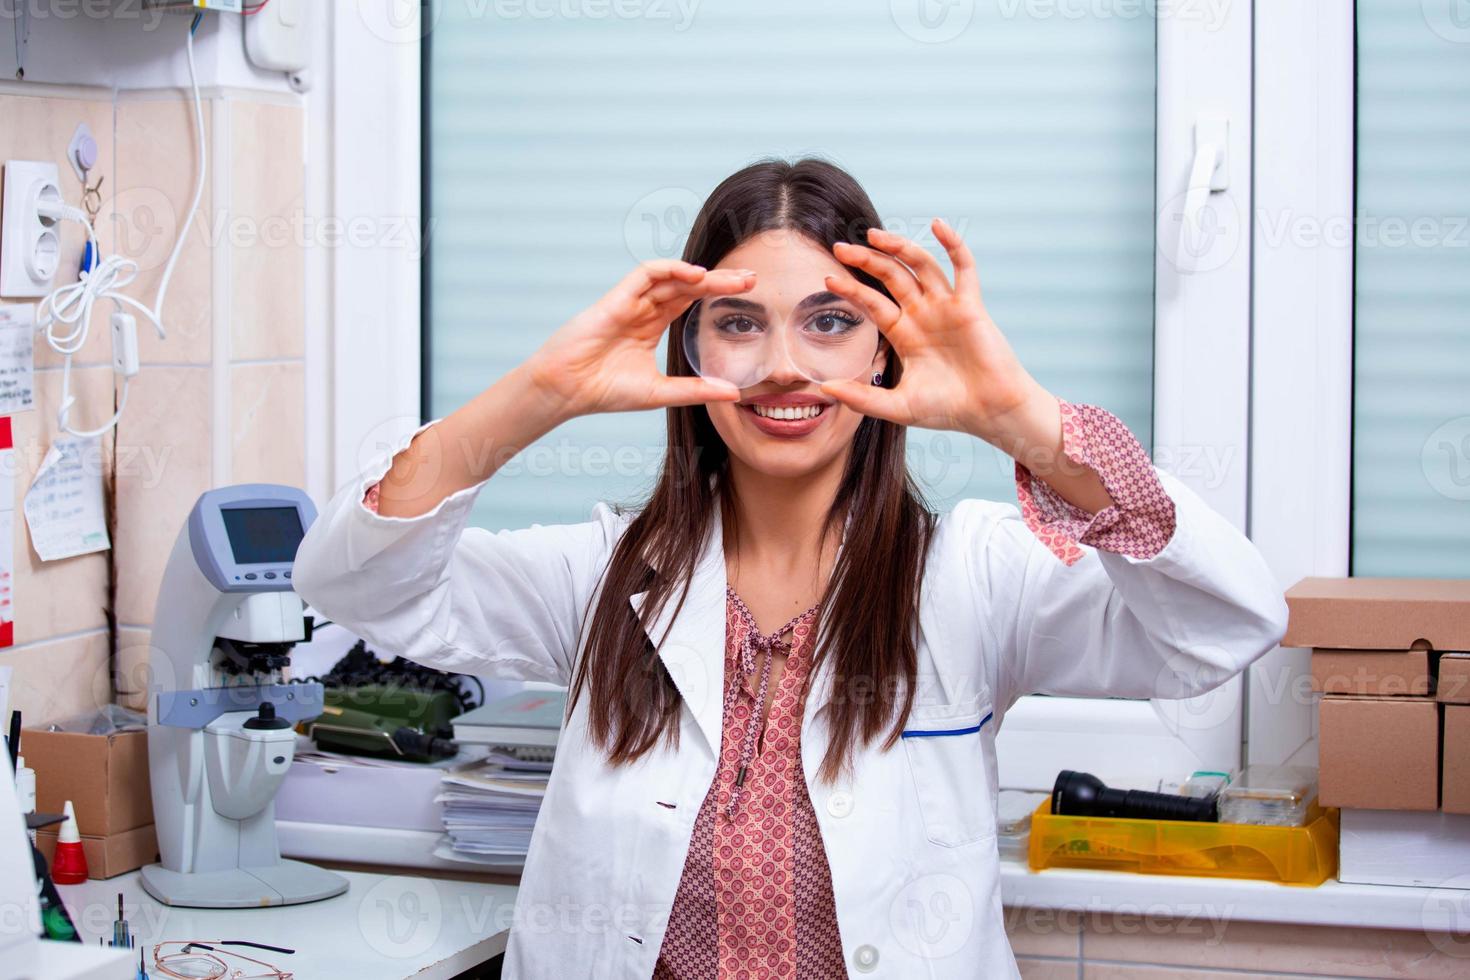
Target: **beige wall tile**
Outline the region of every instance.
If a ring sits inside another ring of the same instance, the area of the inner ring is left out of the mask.
[[[23,512],[24,497],[45,454],[57,436],[56,413],[61,391],[61,372],[46,369],[36,374],[36,408],[11,416],[16,465],[14,479],[15,503],[13,599],[17,645],[59,634],[101,627],[106,623],[109,556],[106,552],[47,562],[41,561],[32,547]],[[94,427],[111,414],[113,403],[112,371],[107,368],[93,367],[73,371],[71,388],[78,401],[72,420],[77,428]],[[111,437],[103,437],[104,467],[112,445]]]
[[[230,106],[233,155],[230,227],[232,276],[231,313],[232,356],[236,361],[300,357],[304,354],[304,314],[305,310],[303,109],[297,107],[232,100]]]
[[[1077,958],[1080,954],[1081,920],[1076,913],[1068,911],[1059,912],[1051,909],[1009,907],[1004,910],[1006,932],[1016,956],[1031,956]]]
[[[1076,961],[1048,960],[1017,956],[1017,965],[1023,980],[1078,980],[1079,966]]]
[[[123,628],[119,630],[115,662],[114,683],[117,702],[141,711],[146,711],[146,694],[149,682],[149,672],[151,631],[145,629]]]
[[[98,144],[99,158],[93,177],[103,176],[102,195],[107,198],[114,181],[113,108],[110,102],[71,99],[0,95],[0,162],[13,159],[51,161],[58,165],[61,192],[68,205],[82,205],[82,184],[64,157],[77,124],[86,122]],[[63,253],[54,286],[75,281],[85,236],[81,225],[65,221],[62,233]],[[94,329],[83,349],[76,356],[75,364],[107,362],[109,343],[105,329],[98,330]],[[62,359],[42,343],[37,343],[36,364],[58,365]],[[105,249],[112,248],[107,222],[99,218],[97,232]],[[37,302],[32,299],[15,302]]]
[[[200,161],[195,143],[192,100],[174,101],[120,101],[117,106],[118,185],[108,198],[118,251],[137,260],[142,268],[130,291],[148,305],[153,303],[166,262],[187,213]],[[212,312],[212,242],[215,232],[211,206],[214,167],[207,176],[200,207],[170,281],[163,312],[168,338],[161,341],[154,330],[139,323],[140,357],[144,363],[206,363],[210,359]],[[204,106],[206,141],[210,139],[212,117],[218,103],[207,99]]]
[[[1147,918],[1131,916],[1096,916],[1089,918],[1081,941],[1084,960],[1145,963],[1173,966],[1348,977],[1411,978],[1418,980],[1445,980],[1470,976],[1470,959],[1447,955],[1433,938],[1422,932],[1326,926],[1320,927],[1235,921],[1216,924],[1202,917],[1193,920]]]
[[[209,367],[152,367],[136,376],[117,442],[117,529],[115,549],[118,572],[117,610],[120,623],[135,625],[151,623],[159,585],[168,554],[197,496],[212,486],[211,418],[212,411]]]
[[[302,487],[305,480],[304,395],[304,366],[301,361],[273,364],[236,365],[231,370],[232,482],[269,482]]]
[[[26,727],[42,726],[94,710],[110,700],[110,689],[108,659],[109,637],[104,631],[42,643],[16,650],[0,650],[0,666],[12,666],[11,706],[22,710]]]

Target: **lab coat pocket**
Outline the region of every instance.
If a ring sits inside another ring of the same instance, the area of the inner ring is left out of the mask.
[[[994,836],[995,825],[989,793],[982,733],[991,722],[991,705],[989,699],[977,696],[961,702],[941,705],[915,705],[910,714],[901,738],[908,759],[927,836],[931,842],[945,846],[961,846]]]

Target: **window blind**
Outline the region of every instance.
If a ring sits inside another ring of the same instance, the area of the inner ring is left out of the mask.
[[[850,170],[868,191],[888,226],[934,247],[927,220],[938,214],[962,231],[976,254],[989,308],[1029,369],[1062,398],[1101,405],[1120,415],[1148,447],[1152,396],[1155,24],[1147,16],[1066,16],[1054,5],[990,2],[929,7],[905,2],[624,1],[616,5],[443,1],[437,5],[425,66],[430,233],[428,349],[431,414],[445,415],[526,357],[561,323],[602,294],[640,259],[678,255],[699,201],[724,177],[760,157],[819,154]],[[579,419],[546,437],[493,479],[477,504],[474,522],[493,528],[585,519],[595,500],[637,503],[653,484],[662,450],[662,416],[653,412]],[[1010,460],[975,439],[915,430],[909,462],[941,510],[966,496],[1014,500]]]
[[[1470,227],[1470,24],[1451,19],[1451,4],[1421,6],[1390,0],[1358,0],[1356,301],[1355,305],[1352,527],[1352,574],[1470,578]]]

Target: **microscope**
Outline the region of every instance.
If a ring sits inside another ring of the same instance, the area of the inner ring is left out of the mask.
[[[154,616],[149,669],[148,742],[152,796],[161,863],[143,867],[140,880],[149,894],[166,905],[202,908],[236,908],[289,905],[327,898],[345,892],[348,882],[336,873],[280,857],[274,818],[274,797],[293,760],[296,723],[321,715],[325,696],[320,683],[293,683],[286,678],[292,645],[307,638],[303,606],[290,581],[295,554],[316,510],[301,489],[256,483],[212,490],[199,497],[176,541],[165,570]]]

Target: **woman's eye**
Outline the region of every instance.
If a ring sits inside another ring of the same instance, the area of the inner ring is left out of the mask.
[[[843,311],[826,311],[817,314],[812,320],[810,326],[817,334],[830,335],[837,335],[850,331],[861,322],[859,318]]]
[[[717,325],[718,331],[728,334],[742,335],[756,333],[761,329],[759,323],[747,317],[729,317],[720,321]]]

